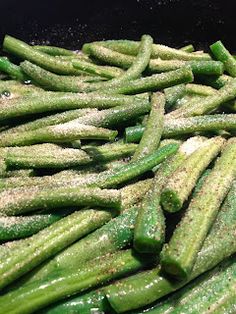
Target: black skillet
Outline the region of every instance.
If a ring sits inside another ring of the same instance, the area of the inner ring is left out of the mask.
[[[155,41],[177,47],[189,43],[195,44],[200,49],[220,38],[231,50],[236,50],[235,22],[236,18],[236,0],[230,0],[122,0],[118,1],[108,0],[37,0],[0,0],[0,41],[6,33],[32,43],[45,43],[62,46],[69,48],[78,49],[83,43],[95,40],[123,38],[138,39],[144,33],[148,33],[154,37]]]

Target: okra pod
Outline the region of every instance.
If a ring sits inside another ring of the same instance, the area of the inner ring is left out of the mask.
[[[204,141],[202,145],[192,154],[187,158],[183,165],[180,166],[172,175],[166,183],[164,188],[161,193],[161,203],[164,209],[169,212],[175,212],[180,210],[192,191],[197,182],[198,179],[202,173],[207,167],[210,163],[220,152],[225,142],[223,138],[219,137],[212,138]]]
[[[3,42],[3,49],[8,52],[22,59],[27,60],[40,66],[50,71],[60,74],[69,74],[80,75],[81,71],[75,69],[70,61],[59,60],[59,59],[40,51],[20,40],[10,36],[6,35]]]
[[[52,126],[41,128],[35,130],[18,133],[14,133],[10,136],[0,139],[0,146],[23,146],[35,144],[40,143],[54,143],[67,142],[72,141],[76,139],[86,139],[109,140],[107,141],[114,140],[118,133],[117,131],[106,129],[104,128],[81,124],[76,119],[68,122]]]
[[[7,253],[7,258],[1,261],[1,265],[0,274],[1,272],[0,287],[2,288],[14,281],[41,263],[49,257],[54,255],[78,239],[99,227],[111,219],[112,214],[107,211],[97,210],[81,210],[61,219],[32,237],[27,239],[22,242],[19,247],[14,248]]]
[[[208,131],[212,132],[222,130],[235,130],[236,126],[236,120],[234,114],[216,114],[212,115],[208,115],[200,116],[185,118],[173,119],[169,119],[164,121],[164,126],[163,130],[162,137],[165,138],[198,132],[204,132]],[[145,128],[139,125],[132,127],[127,127],[125,130],[125,141],[128,143],[135,142],[139,142],[141,138]]]
[[[121,205],[120,192],[116,190],[103,190],[96,188],[68,187],[45,187],[36,186],[31,188],[27,187],[17,188],[4,191],[0,193],[1,196],[0,213],[2,215],[12,216],[44,208],[45,210],[49,209],[76,206],[94,206],[98,205],[102,207],[113,207],[119,209]]]
[[[13,99],[8,101],[1,105],[0,112],[0,120],[2,121],[16,117],[26,116],[28,115],[53,111],[67,110],[72,109],[91,108],[95,108],[104,109],[126,104],[129,105],[139,100],[144,102],[144,103],[148,102],[148,95],[143,95],[142,97],[117,95],[88,94],[58,93],[49,92],[44,95],[27,97],[26,99],[15,100]]]
[[[214,223],[199,253],[189,279],[181,282],[170,280],[161,270],[159,266],[150,271],[146,271],[130,277],[121,281],[116,284],[113,284],[104,289],[109,302],[114,309],[119,313],[138,308],[146,305],[158,300],[162,297],[178,289],[201,274],[211,269],[223,260],[236,252],[236,241],[235,237],[236,217],[235,213],[236,203],[236,184],[234,183]]]
[[[201,55],[189,53],[163,45],[157,44],[153,44],[152,47],[152,58],[160,58],[164,60],[172,60],[170,59],[184,60],[188,61],[189,60],[211,60],[211,57],[207,54],[201,54]],[[106,47],[124,54],[131,55],[137,55],[140,43],[141,42],[137,42],[128,40],[111,40],[107,41],[97,42],[90,44],[84,44],[83,46],[83,50],[84,52],[89,54],[90,52],[91,46],[95,44],[98,45]]]
[[[224,65],[227,72],[233,77],[235,77],[236,75],[236,61],[232,55],[230,53],[225,47],[221,41],[218,41],[216,42],[210,46],[211,51],[216,59],[222,62],[223,62]]]
[[[163,130],[164,118],[165,96],[161,93],[157,93],[152,95],[151,102],[151,111],[141,140],[133,156],[132,160],[136,160],[145,156],[151,153],[152,153],[158,148],[162,133]],[[155,132],[155,135],[152,133]]]
[[[236,176],[235,166],[236,168],[236,141],[234,137],[227,142],[221,156],[216,163],[213,169],[200,190],[192,200],[185,215],[176,229],[169,243],[164,246],[161,255],[161,263],[164,270],[168,273],[179,278],[188,278],[191,272],[197,257],[198,251],[200,250],[208,232],[214,221],[219,209],[221,203],[228,192]],[[211,192],[215,190],[215,194]]]
[[[110,256],[107,256],[97,261],[92,262],[81,268],[76,267],[74,272],[67,270],[60,274],[56,274],[49,279],[41,282],[36,282],[25,286],[17,290],[8,293],[0,297],[0,303],[1,309],[6,313],[27,313],[29,314],[41,309],[50,304],[66,297],[86,290],[89,288],[103,284],[114,279],[119,278],[136,271],[146,265],[150,264],[150,262],[138,256],[135,256],[131,249],[130,250],[118,252]]]

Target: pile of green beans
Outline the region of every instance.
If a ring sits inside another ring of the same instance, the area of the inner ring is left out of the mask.
[[[80,51],[73,51],[62,47],[39,45],[33,46],[6,34],[3,43],[3,52],[0,58],[0,70],[3,74],[0,81],[0,314],[28,314],[33,313],[56,314],[93,314],[129,313],[178,314],[206,313],[228,314],[236,311],[236,137],[236,60],[220,40],[212,44],[208,52],[198,51],[190,44],[179,49],[155,43],[150,35],[141,36],[140,41],[124,40],[110,40],[85,43]]]

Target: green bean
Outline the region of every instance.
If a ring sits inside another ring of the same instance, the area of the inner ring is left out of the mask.
[[[116,252],[129,246],[133,239],[134,227],[135,219],[137,215],[137,208],[133,207],[110,221],[100,228],[89,234],[82,239],[67,247],[51,259],[46,261],[33,272],[28,274],[23,280],[24,285],[41,280],[45,280],[54,272],[60,272],[66,269],[74,268],[78,261],[80,265],[86,265],[89,261],[107,254]]]
[[[34,45],[33,48],[39,51],[43,52],[52,56],[75,56],[76,53],[73,51],[59,47],[52,46],[40,45]]]
[[[151,262],[134,255],[132,251],[128,250],[127,251],[119,252],[98,261],[92,262],[85,266],[79,269],[77,268],[72,274],[70,270],[63,271],[65,272],[55,275],[51,278],[41,282],[36,282],[23,287],[17,290],[0,297],[0,303],[1,309],[6,313],[32,313],[36,310],[38,310],[54,302],[71,295],[80,292],[107,282],[113,279],[121,277],[138,270],[146,264],[147,265]]]
[[[41,208],[48,209],[59,208],[71,206],[93,206],[98,204],[102,207],[109,207],[120,208],[121,204],[120,192],[116,190],[103,190],[96,188],[68,187],[39,187],[21,187],[4,191],[0,193],[1,196],[0,213],[2,215],[12,216],[41,209]]]
[[[7,95],[6,98],[7,99],[15,98],[18,97],[27,96],[35,94],[38,94],[44,91],[44,90],[40,88],[33,85],[23,84],[17,81],[12,80],[9,80],[5,81],[0,81],[0,94],[4,95],[3,96]]]
[[[219,89],[221,88],[233,79],[233,78],[225,74],[224,74],[220,76],[203,76],[199,77],[201,81],[202,81],[206,84],[212,86],[214,88]]]
[[[210,173],[211,173],[211,169],[206,169],[202,174],[198,180],[192,194],[192,197],[195,197],[198,192],[199,192],[203,185],[205,181],[205,180]]]
[[[198,252],[201,248],[207,234],[215,219],[221,203],[226,195],[236,175],[235,169],[236,163],[236,140],[233,138],[228,141],[226,146],[211,173],[207,178],[201,189],[192,200],[184,217],[175,231],[169,243],[165,245],[161,255],[161,263],[164,270],[176,277],[181,278],[187,278],[190,274],[197,257]],[[212,191],[216,192],[213,195]]]
[[[164,92],[166,99],[166,105],[167,109],[169,109],[173,107],[177,101],[177,100],[181,98],[185,95],[186,91],[186,85],[184,84],[178,84],[180,85],[175,85],[171,87],[166,88],[165,87]]]
[[[211,51],[216,58],[218,60],[223,62],[226,70],[231,76],[235,77],[236,75],[236,61],[232,55],[230,53],[225,47],[221,41],[218,41],[216,42],[210,46]]]
[[[226,199],[222,208],[219,212],[215,222],[208,235],[198,256],[190,277],[187,281],[173,281],[162,273],[159,266],[150,271],[146,271],[130,277],[121,281],[116,284],[113,284],[105,288],[106,297],[112,306],[118,313],[141,307],[151,303],[172,292],[178,289],[201,274],[211,269],[223,260],[236,252],[236,241],[235,237],[236,217],[235,213],[236,203],[236,184],[234,183]]]
[[[98,127],[106,127],[104,128],[113,127],[119,127],[124,125],[130,123],[138,117],[149,112],[151,107],[149,102],[145,103],[141,101],[137,101],[128,106],[126,105],[117,106],[113,108],[108,109],[89,113],[85,116],[85,115],[78,119],[78,122],[88,125],[92,125]]]
[[[0,57],[0,71],[1,71],[8,74],[12,79],[14,79],[25,82],[24,81],[28,80],[28,78],[22,71],[20,67],[10,62],[7,58],[3,57]]]
[[[20,67],[24,73],[40,86],[48,90],[56,91],[71,92],[78,92],[83,91],[83,84],[89,83],[89,82],[94,80],[93,77],[85,76],[79,76],[61,75],[55,74],[44,69],[28,61],[25,61],[20,64]]]
[[[152,153],[158,148],[160,140],[162,133],[164,121],[164,116],[165,98],[164,94],[160,93],[157,93],[152,95],[151,102],[151,110],[143,135],[139,144],[136,151],[135,152],[132,160],[136,160],[141,158],[147,155]],[[155,132],[155,136],[153,136],[153,132]]]
[[[63,148],[59,147],[56,149],[52,146],[46,144],[44,149],[40,144],[41,150],[37,145],[25,147],[21,150],[17,148],[16,150],[12,149],[7,151],[5,158],[6,165],[11,168],[58,168],[66,168],[81,165],[87,164],[91,163],[91,157],[84,151],[79,149]]]
[[[120,70],[122,69],[116,67],[102,66],[89,62],[82,60],[78,59],[74,59],[73,58],[72,63],[75,68],[87,73],[100,76],[106,78],[111,79],[123,74],[123,70]]]
[[[101,173],[96,184],[102,188],[109,188],[120,184],[128,181],[136,177],[137,177],[151,169],[173,154],[178,150],[179,144],[170,144],[166,145],[155,152],[141,158],[136,161],[131,162],[127,165],[119,167],[120,168],[115,168],[113,172],[104,174],[105,173]]]
[[[214,131],[223,130],[235,130],[236,126],[235,114],[215,114],[213,115],[208,115],[200,116],[185,118],[173,119],[169,119],[164,121],[164,126],[162,135],[164,139],[165,138],[186,134],[190,134],[196,132]],[[141,138],[145,128],[139,125],[132,127],[127,127],[125,130],[125,141],[128,143],[134,142],[138,142]]]
[[[203,275],[174,294],[164,301],[156,304],[149,310],[134,312],[137,314],[145,313],[166,314],[171,313],[175,314],[180,313],[214,313],[218,312],[221,306],[226,306],[228,302],[234,303],[232,298],[235,297],[235,291],[231,288],[235,281],[235,269],[236,265],[235,260],[235,256],[225,261],[211,271]],[[101,292],[99,295],[101,300]],[[103,306],[106,306],[105,301]],[[224,313],[230,313],[229,311]]]
[[[9,178],[14,177],[19,177],[23,178],[27,177],[31,177],[35,176],[35,172],[34,169],[21,169],[19,170],[8,170],[5,176],[5,177]]]
[[[13,133],[10,140],[3,137],[0,141],[0,146],[22,146],[40,143],[56,143],[72,141],[75,139],[88,139],[109,140],[114,140],[118,133],[117,131],[86,125],[80,124],[76,119],[65,123],[46,127],[30,131],[18,133]]]
[[[100,289],[93,291],[77,296],[78,295],[73,296],[68,299],[61,301],[60,301],[55,304],[51,304],[53,305],[48,308],[40,310],[42,314],[69,314],[73,313],[74,310],[75,313],[86,314],[91,313],[95,310],[107,313],[113,313],[111,308],[108,302],[105,297],[105,296],[103,291],[101,287]]]
[[[152,47],[152,58],[160,58],[164,60],[174,59],[183,60],[211,60],[211,57],[207,54],[194,54],[183,51],[158,44],[153,44]],[[89,54],[91,49],[91,46],[96,44],[97,45],[103,46],[127,55],[136,55],[138,51],[140,43],[141,42],[137,42],[128,40],[108,40],[110,41],[97,42],[90,44],[84,44],[82,49],[84,52]]]
[[[192,52],[196,51],[195,50],[194,46],[191,44],[184,46],[180,48],[180,50],[191,53]]]
[[[151,59],[147,70],[152,73],[158,72],[157,73],[175,70],[184,66],[190,66],[194,75],[222,75],[224,71],[224,67],[222,62],[216,61],[189,61],[171,60]]]
[[[22,116],[53,111],[60,110],[64,110],[86,108],[95,108],[104,109],[126,104],[129,105],[139,100],[145,103],[149,102],[146,94],[141,97],[131,96],[116,95],[88,94],[80,93],[82,94],[64,93],[55,93],[51,92],[49,93],[45,93],[45,95],[35,96],[31,96],[23,99],[17,100],[10,100],[1,105],[0,110],[0,121],[2,121],[16,117],[20,117]]]
[[[66,210],[61,211],[55,211],[52,213],[44,213],[26,216],[8,217],[0,217],[0,241],[8,241],[28,237],[34,234],[47,227],[64,217],[70,211]]]
[[[6,35],[3,42],[3,50],[13,54],[22,59],[27,60],[36,64],[50,71],[60,74],[69,74],[80,75],[81,71],[75,69],[70,61],[66,61],[60,60],[43,52],[39,51],[33,47],[16,38]]]
[[[12,282],[38,265],[49,257],[54,255],[78,239],[99,227],[111,219],[111,213],[106,211],[92,210],[81,210],[61,219],[32,237],[27,239],[22,242],[24,244],[14,248],[7,253],[7,258],[1,261],[1,271],[0,287],[2,288]]]
[[[22,132],[31,131],[41,128],[53,125],[64,123],[78,118],[82,116],[86,116],[88,114],[93,112],[97,112],[97,109],[93,109],[87,108],[89,109],[81,109],[69,110],[61,113],[53,114],[52,114],[48,116],[36,119],[32,121],[20,124],[16,126],[10,128],[0,133],[2,138],[10,139],[12,135],[13,134]]]
[[[184,83],[193,82],[193,75],[191,70],[189,66],[183,67],[179,69],[165,73],[157,74],[147,77],[140,78],[133,81],[126,82],[123,86],[117,87],[111,90],[112,93],[123,94],[130,94],[141,93],[149,91],[155,91],[179,84]]]
[[[206,96],[201,102],[193,100],[193,101],[188,103],[184,105],[180,108],[168,114],[167,115],[168,118],[178,118],[187,117],[205,114],[217,109],[221,104],[229,101],[235,98],[236,96],[236,80],[234,79],[228,83],[217,92],[217,94],[209,96]]]
[[[143,200],[139,209],[138,214],[135,225],[134,242],[134,246],[138,251],[143,252],[150,253],[156,252],[160,250],[163,244],[165,236],[165,221],[160,204],[160,199],[161,193],[168,179],[180,165],[182,165],[187,156],[191,153],[201,145],[203,139],[199,137],[190,138],[190,139],[181,145],[177,153],[169,158],[161,164],[160,168],[156,171],[152,189],[147,193]]]
[[[198,84],[186,84],[186,93],[195,95],[208,96],[213,95],[217,93],[217,90],[209,86],[202,85]]]
[[[203,145],[198,148],[195,152],[190,155],[187,159],[172,175],[166,183],[164,188],[161,193],[161,203],[163,207],[166,211],[171,212],[179,211],[182,207],[184,203],[188,198],[196,183],[201,174],[215,157],[218,155],[222,147],[225,142],[223,138],[219,137],[215,137],[203,142]]]

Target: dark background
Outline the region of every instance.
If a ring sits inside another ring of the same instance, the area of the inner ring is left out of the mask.
[[[87,42],[95,40],[123,38],[138,39],[144,33],[148,33],[153,36],[156,42],[163,43],[178,47],[188,43],[194,43],[199,48],[204,48],[209,44],[220,39],[232,50],[236,51],[236,38],[235,34],[236,18],[236,1],[202,0],[198,1],[194,0],[122,0],[118,1],[106,0],[93,1],[79,0],[75,1],[65,0],[40,1],[30,0],[0,0],[0,40],[7,33],[31,43],[43,43],[63,46],[69,48],[79,48],[83,42]]]

